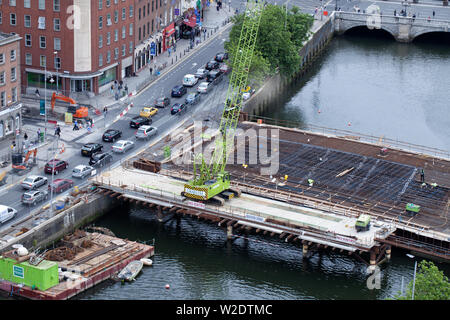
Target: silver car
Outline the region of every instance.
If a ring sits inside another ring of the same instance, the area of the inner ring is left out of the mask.
[[[212,83],[208,82],[201,82],[197,88],[197,92],[202,93],[207,93],[212,87]]]
[[[196,78],[203,79],[209,74],[209,71],[205,69],[201,68],[199,69],[197,69],[196,73],[194,75]]]
[[[72,172],[72,177],[79,178],[83,179],[83,178],[92,174],[90,173],[94,170],[93,167],[85,165],[79,165],[75,167]]]
[[[30,205],[34,205],[37,203],[47,199],[48,197],[48,192],[44,190],[32,190],[25,192],[22,196],[22,203],[25,204]]]
[[[144,125],[145,126],[141,126],[137,131],[135,136],[136,138],[137,139],[149,139],[149,138],[157,133],[157,128],[152,126]]]
[[[128,150],[134,147],[134,142],[127,140],[118,140],[112,147],[112,151],[119,153],[124,153]],[[141,126],[139,129],[143,127],[145,126]]]
[[[28,177],[21,183],[21,186],[25,189],[32,190],[30,189],[35,189],[39,187],[48,183],[48,179],[45,177],[36,175],[32,175]]]

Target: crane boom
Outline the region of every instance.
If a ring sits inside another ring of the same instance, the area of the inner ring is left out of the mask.
[[[263,6],[262,1],[249,0],[244,15],[242,27],[240,34],[239,41],[233,56],[233,66],[225,102],[225,105],[218,130],[220,134],[215,140],[215,147],[211,158],[211,162],[207,165],[202,154],[196,154],[194,164],[194,178],[185,185],[183,195],[190,198],[201,200],[207,200],[229,189],[230,187],[230,178],[229,173],[225,171],[228,156],[234,142],[234,138],[242,103],[242,91],[247,85],[249,70],[256,42]],[[196,163],[199,159],[201,162],[198,175]]]

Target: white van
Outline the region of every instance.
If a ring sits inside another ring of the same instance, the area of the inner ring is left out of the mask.
[[[186,74],[183,79],[183,86],[186,86],[191,87],[197,84],[198,80],[193,74]]]
[[[4,205],[0,205],[0,224],[5,222],[15,217],[17,210],[14,209],[10,207]]]

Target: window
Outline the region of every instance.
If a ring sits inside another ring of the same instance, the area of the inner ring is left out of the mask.
[[[122,56],[125,56],[126,54],[126,46],[124,43],[122,46]]]
[[[10,24],[14,26],[16,25],[16,14],[14,13],[10,13]]]
[[[103,0],[99,0],[99,10],[101,10],[103,6]]]
[[[129,35],[132,36],[133,34],[133,24],[132,22],[129,26]]]
[[[130,41],[129,46],[129,53],[131,54],[133,51],[133,43],[134,42]]]
[[[13,87],[15,88],[12,88],[11,93],[12,102],[15,103],[13,102],[17,102],[17,87]]]
[[[143,17],[145,17],[145,6],[142,8],[143,12]]]
[[[42,67],[46,67],[46,57],[45,55],[41,55],[40,58],[40,66]]]
[[[32,38],[31,34],[25,34],[25,46],[30,47],[32,46]]]
[[[129,16],[130,18],[133,17],[133,5],[130,5],[129,8]]]
[[[107,17],[107,24],[109,27],[112,23],[111,20],[111,16],[108,12]]]
[[[2,24],[2,13],[0,10],[0,24]]]
[[[110,63],[111,61],[111,55],[110,51],[107,52],[106,63]]]
[[[61,42],[60,38],[54,38],[54,50],[59,50],[57,51],[61,50]]]
[[[99,66],[102,66],[103,64],[103,55],[101,54],[99,54],[99,63],[98,61]]]
[[[0,95],[0,106],[2,107],[6,106],[6,92],[4,91],[2,91]],[[0,132],[0,136],[2,136],[3,132]]]
[[[103,36],[101,35],[99,35],[99,40],[98,47],[101,48],[103,47]]]
[[[140,42],[141,39],[141,28],[139,27],[138,32],[138,36]]]
[[[53,0],[53,10],[57,12],[61,11],[60,10],[60,0]]]
[[[44,36],[40,36],[40,48],[46,48],[46,37]]]
[[[110,32],[108,32],[107,35],[107,45],[110,45],[111,35],[110,37]]]
[[[126,7],[122,8],[122,20],[125,20],[126,18],[126,8],[124,8]]]
[[[28,28],[32,27],[31,26],[31,16],[29,15],[25,15],[24,18],[24,26]]]
[[[109,7],[110,5],[110,0],[106,0],[106,6]]]
[[[115,29],[114,34],[114,41],[117,42],[118,40],[118,29]]]
[[[12,68],[11,69],[11,81],[16,81],[16,68],[14,67]]]
[[[117,4],[118,2],[118,0],[114,0],[114,4]]]
[[[5,72],[3,71],[4,72],[0,72],[0,85],[4,85],[5,83]]]
[[[154,19],[152,19],[152,34],[154,31]]]
[[[114,59],[117,60],[119,55],[119,50],[120,49],[116,48],[114,50]]]
[[[114,12],[114,22],[117,23],[119,19],[118,16],[118,12],[116,9]]]
[[[16,6],[16,0],[9,0],[9,5],[12,6]]]
[[[143,26],[143,38],[145,38],[145,32],[146,28],[145,27],[145,23]]]
[[[122,39],[125,39],[126,35],[126,28],[124,25],[122,28]]]
[[[158,9],[158,0],[156,0],[156,9]]]
[[[24,8],[30,8],[31,7],[30,4],[31,1],[29,0],[24,0]]]
[[[32,54],[30,53],[26,53],[25,56],[25,64],[28,65],[32,65]]]
[[[55,18],[53,19],[54,25],[54,31],[60,31],[60,20],[59,18]]]
[[[4,58],[4,54],[2,53],[0,53],[0,64],[3,64],[5,62]]]
[[[147,7],[147,15],[151,14],[150,13],[149,8],[150,10],[150,5],[148,2]]]
[[[38,29],[45,29],[45,17],[38,17]]]
[[[61,58],[59,57],[55,57],[54,60],[54,66],[56,70],[61,69]]]
[[[147,22],[147,32],[150,36],[150,22]]]
[[[154,10],[154,0],[152,2],[152,13]]]
[[[45,10],[45,0],[39,0],[38,8],[42,10]]]
[[[16,50],[11,50],[10,53],[10,61],[15,61],[16,59]]]
[[[160,0],[160,7],[162,7],[162,0]],[[156,1],[157,1],[158,0],[156,0]]]
[[[99,16],[99,29],[102,29],[103,25],[103,17],[101,16]]]
[[[138,17],[140,21],[141,19],[141,8],[139,8],[138,13],[139,11]]]

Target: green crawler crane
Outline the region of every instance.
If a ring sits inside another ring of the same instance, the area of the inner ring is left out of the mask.
[[[182,195],[188,198],[204,201],[211,200],[223,205],[224,201],[223,198],[228,199],[240,195],[240,191],[236,190],[230,189],[230,175],[225,169],[228,156],[234,142],[234,138],[242,103],[242,91],[247,85],[247,81],[252,58],[256,42],[263,6],[262,0],[255,4],[255,0],[249,0],[244,14],[244,18],[239,40],[238,45],[234,54],[234,59],[232,71],[226,97],[226,101],[219,127],[219,134],[215,140],[215,146],[211,160],[209,164],[206,163],[202,154],[197,154],[194,159],[194,179],[185,184]],[[199,163],[199,168],[197,168],[197,163]]]

